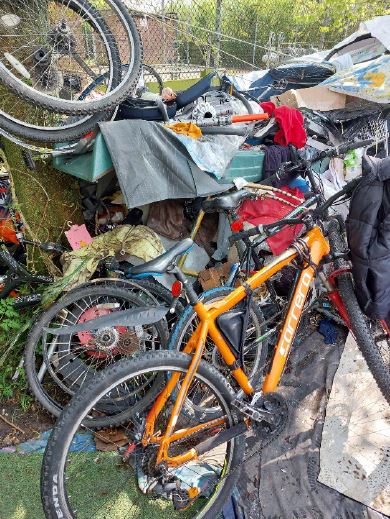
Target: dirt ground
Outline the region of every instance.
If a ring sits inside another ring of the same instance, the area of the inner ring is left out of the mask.
[[[18,444],[30,439],[37,437],[40,433],[52,427],[55,422],[52,417],[36,404],[32,403],[27,411],[23,411],[15,401],[8,400],[0,403],[0,448]],[[5,422],[10,422],[11,424]]]

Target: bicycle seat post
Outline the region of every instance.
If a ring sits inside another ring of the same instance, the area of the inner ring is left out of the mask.
[[[177,280],[181,282],[183,286],[185,294],[186,294],[191,305],[194,306],[199,302],[199,298],[192,285],[188,278],[184,274],[178,265],[176,265],[171,269],[170,269],[169,273],[174,275],[177,279]]]

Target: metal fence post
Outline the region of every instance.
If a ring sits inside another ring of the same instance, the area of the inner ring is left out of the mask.
[[[220,65],[220,60],[221,38],[222,15],[222,0],[216,0],[216,18],[215,22],[216,44],[216,48],[214,58],[214,65],[217,69]]]

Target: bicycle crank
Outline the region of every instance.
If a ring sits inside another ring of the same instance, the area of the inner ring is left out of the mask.
[[[237,398],[232,404],[240,413],[251,419],[253,429],[257,437],[266,440],[271,437],[277,436],[283,429],[287,421],[288,415],[288,409],[284,398],[280,393],[259,393],[253,398],[251,404]]]

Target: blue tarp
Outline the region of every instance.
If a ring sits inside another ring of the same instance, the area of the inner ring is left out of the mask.
[[[17,445],[0,449],[0,454],[3,453],[7,454],[11,453],[24,454],[43,454],[45,450],[51,431],[51,429],[40,434],[38,438],[32,439]],[[91,452],[96,451],[95,443],[92,432],[85,431],[77,434],[72,442],[71,452]]]

